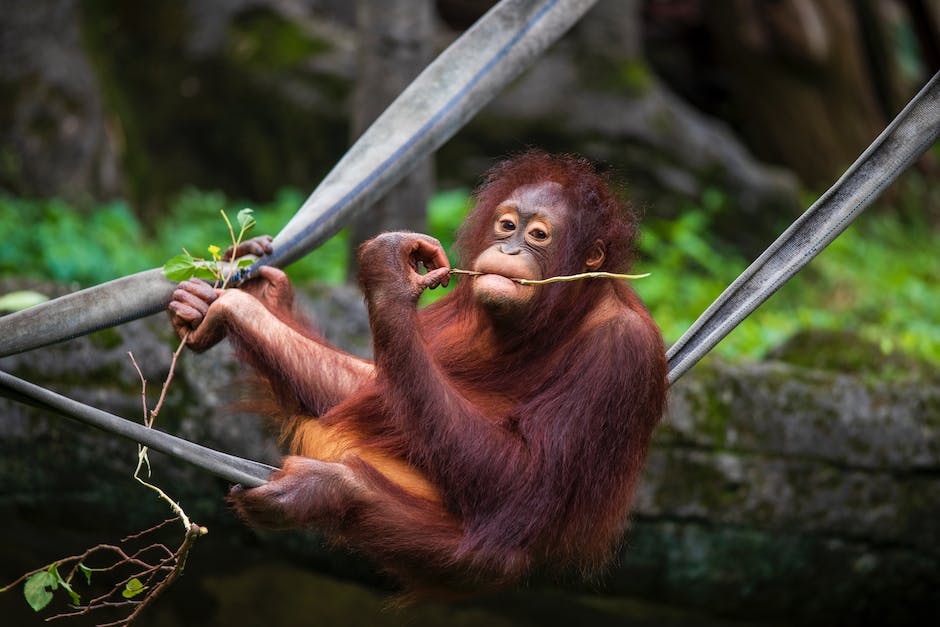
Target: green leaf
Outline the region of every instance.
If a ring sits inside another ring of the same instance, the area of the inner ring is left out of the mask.
[[[73,590],[71,586],[66,582],[64,580],[60,580],[60,584],[65,591],[69,594],[72,600],[73,604],[77,606],[81,604],[81,598],[79,594]]]
[[[48,300],[47,296],[34,291],[24,290],[26,291],[17,291],[8,293],[0,297],[0,311],[4,311],[13,312],[23,310]]]
[[[122,596],[125,598],[130,599],[142,593],[147,589],[138,578],[134,578],[127,582],[125,588],[122,592]]]
[[[86,581],[90,586],[92,574],[94,571],[83,564],[79,562],[78,566],[79,570],[86,576]]]
[[[80,595],[75,592],[64,578],[62,578],[57,569],[57,564],[53,564],[48,570],[52,575],[59,586],[60,585],[70,596],[74,604],[79,606],[80,602]]]
[[[198,263],[195,267],[193,272],[191,278],[196,278],[214,281],[218,279],[218,275],[207,265],[203,263]]]
[[[237,221],[241,229],[242,234],[255,227],[256,223],[255,219],[253,215],[253,210],[249,208],[245,208],[237,213]]]
[[[194,276],[196,269],[196,264],[194,258],[188,253],[183,253],[173,257],[166,262],[163,267],[163,272],[167,279],[177,282],[186,280]]]
[[[165,263],[163,267],[164,274],[169,280],[178,282],[187,280],[192,278],[196,278],[214,281],[218,279],[218,273],[212,269],[216,262],[193,258],[189,253],[183,253],[172,258]]]
[[[35,612],[39,612],[47,606],[53,597],[52,591],[58,587],[58,583],[56,577],[47,570],[36,573],[28,578],[24,585],[24,595],[27,602]]]

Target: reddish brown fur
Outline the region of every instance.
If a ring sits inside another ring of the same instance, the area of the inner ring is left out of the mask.
[[[362,268],[375,344],[375,376],[344,400],[327,397],[301,380],[291,380],[277,367],[279,350],[291,350],[290,340],[262,349],[232,324],[229,333],[245,358],[269,380],[282,404],[280,411],[295,455],[324,458],[324,438],[345,438],[334,458],[351,473],[329,479],[326,492],[303,487],[302,481],[324,481],[319,468],[284,471],[266,492],[238,492],[233,499],[248,518],[266,524],[272,510],[289,525],[317,525],[376,560],[411,589],[465,584],[496,585],[516,581],[535,568],[594,571],[608,563],[622,534],[635,485],[654,427],[664,411],[667,386],[663,342],[655,325],[631,288],[623,282],[592,280],[543,286],[527,315],[510,329],[497,326],[475,306],[468,279],[442,300],[423,310],[369,297],[372,278],[386,271],[378,261],[363,255]],[[467,267],[486,244],[496,206],[522,185],[552,180],[563,185],[569,207],[567,240],[546,271],[547,275],[582,272],[586,251],[600,238],[608,253],[600,270],[626,271],[630,264],[637,221],[586,160],[532,152],[495,167],[476,194],[477,206],[460,231],[461,267]],[[396,463],[430,486],[431,493],[420,494],[399,477]],[[302,328],[280,310],[277,317],[296,330]],[[322,344],[323,339],[303,330],[305,336]]]

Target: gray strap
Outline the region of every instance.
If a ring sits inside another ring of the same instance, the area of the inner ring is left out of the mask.
[[[940,128],[940,72],[938,72],[835,184],[824,194],[719,296],[715,301],[668,351],[670,384],[674,382],[708,352],[733,329],[833,240],[901,173],[936,142]]]
[[[437,58],[366,131],[305,202],[294,217],[275,238],[275,253],[261,262],[281,268],[304,256],[338,231],[351,218],[383,195],[387,190],[410,171],[414,164],[440,146],[509,82],[529,66],[594,4],[597,0],[502,0]],[[152,270],[83,290],[0,319],[0,357],[59,342],[158,312],[170,301],[174,285],[162,277],[159,270]]]
[[[507,84],[533,63],[547,47],[560,38],[597,0],[503,0],[428,66],[359,139],[316,189],[274,240],[274,254],[260,262],[282,267],[298,259],[336,233],[352,217],[375,201],[415,163],[435,150],[451,137]]]
[[[176,284],[166,279],[161,269],[152,269],[69,294],[0,318],[0,357],[16,354],[78,337],[156,313],[166,308]]]
[[[278,469],[267,465],[226,454],[142,425],[78,402],[0,371],[0,395],[69,417],[101,429],[109,433],[129,439],[191,464],[216,476],[247,487],[256,487],[266,482],[271,473]]]

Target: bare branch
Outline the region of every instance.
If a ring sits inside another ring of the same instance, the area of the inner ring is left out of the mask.
[[[589,278],[609,278],[627,280],[634,280],[649,277],[650,273],[638,274],[622,274],[597,271],[595,272],[588,272],[571,275],[566,275],[551,277],[543,279],[530,279],[507,277],[505,278],[522,285],[540,285],[561,282],[574,281]],[[476,276],[487,274],[483,272],[459,269],[454,268],[450,270],[450,274],[456,274],[472,276]]]

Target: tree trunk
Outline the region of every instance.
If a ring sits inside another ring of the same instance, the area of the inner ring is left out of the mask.
[[[10,0],[4,4],[0,21],[0,83],[4,91],[0,102],[0,188],[16,194],[41,197],[62,196],[74,198],[90,194],[98,197],[116,195],[120,190],[120,174],[113,141],[109,134],[97,79],[82,47],[79,3],[75,0],[40,2],[33,0]]]
[[[359,36],[358,75],[353,93],[352,130],[355,139],[368,127],[431,60],[432,52],[433,3],[429,0],[356,0],[356,19]],[[359,244],[383,231],[400,230],[425,231],[426,207],[433,180],[433,163],[430,157],[423,160],[378,202],[352,223],[349,274],[350,279],[355,279],[358,269],[356,257]]]
[[[729,115],[759,157],[794,169],[805,183],[815,186],[826,185],[836,178],[878,134],[886,122],[876,88],[869,76],[869,65],[856,6],[849,0],[835,0],[819,3],[801,0],[766,3],[749,0],[711,4],[704,16],[716,45],[719,62],[726,67],[731,102]]]

